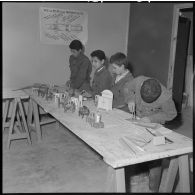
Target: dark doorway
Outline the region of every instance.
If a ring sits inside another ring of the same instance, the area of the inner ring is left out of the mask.
[[[184,89],[185,79],[185,73],[187,60],[188,50],[189,39],[190,29],[191,22],[190,19],[180,16],[179,19],[178,26],[177,41],[175,59],[174,69],[173,80],[173,90],[172,88],[173,95],[173,99],[175,103],[178,114],[181,114],[182,108],[183,93]]]

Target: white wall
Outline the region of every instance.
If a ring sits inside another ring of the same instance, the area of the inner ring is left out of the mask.
[[[129,3],[60,3],[62,2],[54,3],[39,3],[35,2],[27,3],[11,3],[7,2],[3,4],[3,87],[16,88],[30,85],[36,82],[48,83],[63,84],[69,79],[70,72],[69,71],[69,65],[68,61],[70,53],[68,46],[42,44],[40,41],[39,16],[39,8],[44,7],[79,10],[88,12],[88,41],[86,45],[86,55],[90,56],[91,52],[96,49],[103,49],[108,57],[109,57],[116,52],[120,51],[126,54],[129,17]]]

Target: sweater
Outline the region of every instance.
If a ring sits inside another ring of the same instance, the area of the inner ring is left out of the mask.
[[[101,95],[101,92],[106,89],[110,90],[112,85],[112,77],[110,73],[106,67],[104,66],[102,66],[96,70],[94,74],[94,79],[93,77],[92,85],[91,89],[92,93],[93,96],[97,95]]]
[[[147,103],[142,100],[141,96],[140,91],[142,84],[145,80],[149,79],[149,77],[141,76],[139,76],[135,78],[131,82],[126,85],[124,90],[125,94],[125,102],[127,103],[130,101],[134,101],[136,106],[136,115],[140,117],[140,118],[144,117],[148,117],[149,118],[151,122],[164,124],[166,121],[170,121],[176,117],[177,113],[174,102],[173,102],[172,98],[172,94],[161,84],[161,90],[162,90],[161,94],[158,98],[158,99],[151,103]]]
[[[86,90],[90,88],[90,75],[92,70],[92,66],[90,61],[87,56],[86,56],[82,53],[77,57],[73,57],[75,56],[71,55],[69,60],[70,66],[70,73],[71,71],[70,80],[70,84],[71,88],[76,89],[82,90]]]
[[[132,81],[133,79],[133,77],[131,73],[129,71],[129,73],[124,76],[126,77],[124,77],[116,83],[115,82],[116,77],[113,78],[113,80],[111,90],[113,94],[113,108],[120,108],[124,106],[125,106],[125,102],[124,89],[127,84],[128,83]]]

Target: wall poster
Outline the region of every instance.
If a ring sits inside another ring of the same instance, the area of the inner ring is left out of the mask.
[[[50,44],[69,45],[72,40],[77,39],[78,39],[85,45],[87,41],[88,37],[88,31],[87,27],[88,19],[87,13],[83,11],[67,10],[62,9],[50,8],[41,7],[40,10],[40,39],[42,43]]]

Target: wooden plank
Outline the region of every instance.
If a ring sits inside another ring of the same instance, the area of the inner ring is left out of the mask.
[[[106,189],[105,191],[108,192],[116,192],[116,177],[114,169],[110,166],[109,165],[107,171],[106,186],[105,185]]]
[[[10,140],[25,139],[29,138],[28,137],[28,133],[14,133],[16,134],[12,134],[10,137]]]
[[[136,154],[136,150],[135,152],[134,148],[127,144],[127,143],[123,138],[119,138],[119,141],[121,144],[130,154],[135,156]]]
[[[170,160],[170,164],[168,169],[166,178],[165,183],[164,181],[160,181],[164,183],[164,187],[165,188],[162,188],[161,184],[159,190],[162,190],[159,192],[172,192],[174,183],[175,181],[176,176],[178,169],[178,158],[173,158]]]
[[[180,185],[178,180],[178,184],[177,182],[176,187],[174,193],[176,193],[180,192]]]
[[[29,98],[29,94],[28,96],[24,91],[21,90],[17,91],[13,91],[13,89],[5,88],[3,88],[3,99],[13,99],[18,97],[22,99],[26,99]]]
[[[16,113],[17,121],[21,131],[22,133],[23,127],[22,129],[22,125],[19,114],[19,110],[18,113],[16,110]]]
[[[179,179],[180,177],[179,182],[180,193],[181,192],[190,192],[190,188],[189,173],[189,166],[188,155],[181,155],[183,156],[179,156]]]
[[[124,168],[114,169],[112,167],[108,166],[107,176],[106,185],[106,192],[126,192],[125,181],[125,175]]]
[[[9,104],[9,100],[5,100],[5,104],[3,112],[3,132],[5,129],[6,126],[7,128],[6,121],[8,113]]]
[[[12,111],[11,120],[10,124],[8,137],[8,141],[7,146],[9,150],[10,147],[11,135],[12,135],[14,123],[16,110],[17,106],[17,102],[14,98],[14,103]]]
[[[32,101],[33,100],[29,99],[28,107],[27,120],[27,124],[30,126],[32,123],[33,110],[32,107]]]
[[[32,101],[33,107],[33,113],[35,125],[37,135],[38,141],[39,142],[41,142],[42,138],[40,124],[39,115],[38,106],[36,102],[34,101]]]
[[[5,128],[10,126],[10,122],[5,122],[3,127]]]
[[[116,192],[126,192],[125,179],[125,173],[124,168],[118,168],[120,169],[115,169],[116,175]]]
[[[27,139],[29,144],[31,144],[31,141],[28,128],[25,117],[24,112],[20,98],[17,98],[18,104],[19,102],[19,107],[20,109],[23,122],[24,126],[25,132],[27,135]]]
[[[162,173],[161,180],[159,188],[159,192],[162,192],[164,188],[165,183],[167,175],[168,168],[163,168]]]
[[[50,123],[56,122],[56,119],[46,119],[48,120],[40,121],[40,125],[44,125]]]

